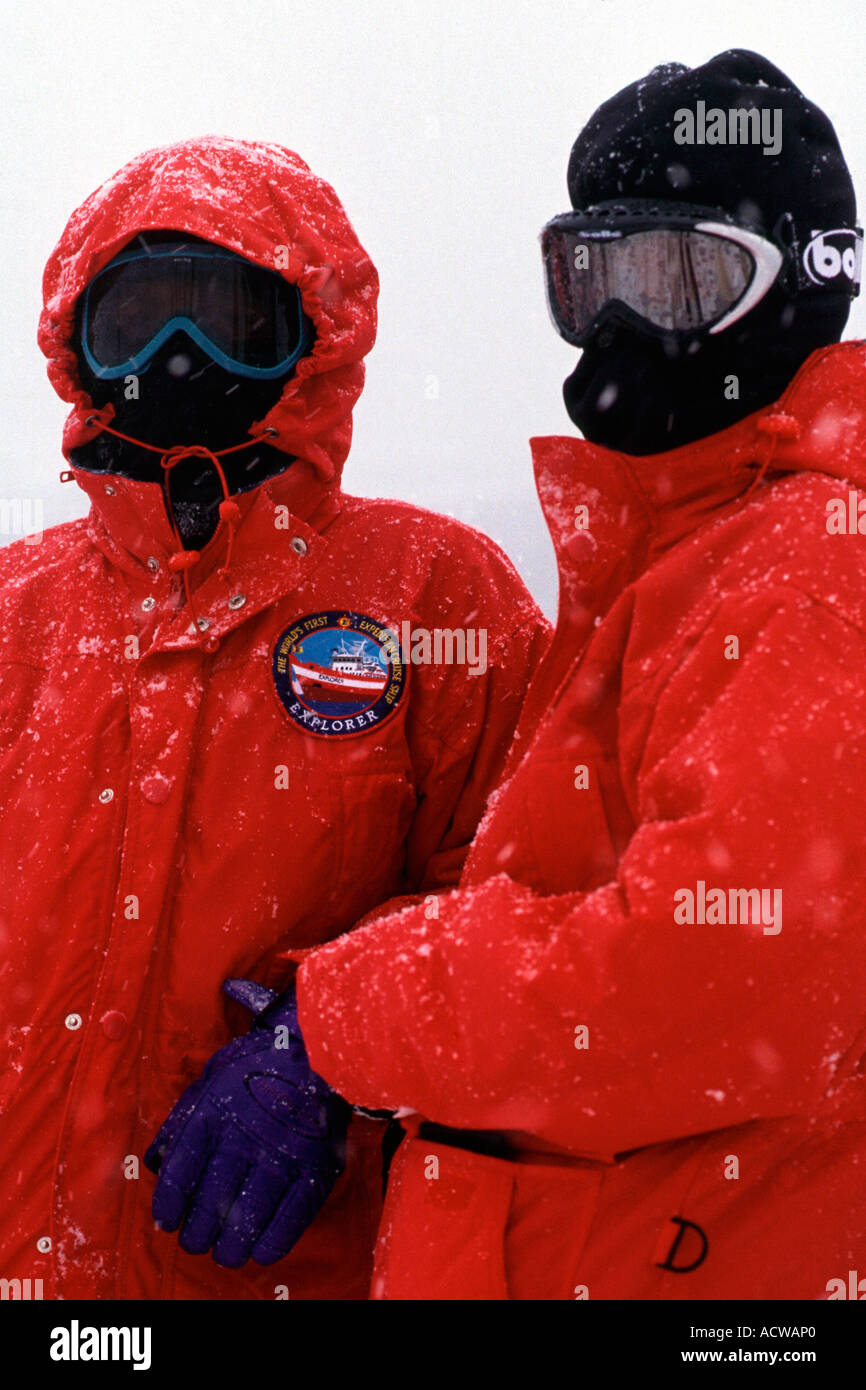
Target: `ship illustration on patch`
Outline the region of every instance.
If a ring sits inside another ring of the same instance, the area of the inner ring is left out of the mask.
[[[364,614],[328,611],[304,616],[280,635],[274,649],[273,670],[276,692],[288,715],[306,732],[322,737],[356,735],[380,724],[397,709],[406,688],[406,672],[394,631]]]

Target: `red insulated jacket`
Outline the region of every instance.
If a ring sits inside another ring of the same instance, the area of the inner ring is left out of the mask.
[[[458,889],[428,907],[407,907],[311,954],[299,970],[299,1015],[313,1065],[356,1104],[409,1106],[436,1125],[502,1131],[513,1148],[492,1158],[426,1137],[416,1118],[394,1161],[377,1258],[376,1295],[387,1298],[813,1299],[866,1296],[866,854],[866,344],[848,341],[812,354],[779,402],[716,435],[661,455],[636,460],[571,438],[534,439],[535,469],[562,571],[557,635],[526,700],[524,733],[481,827]]]
[[[72,404],[63,451],[89,437],[90,403],[78,384],[70,341],[75,298],[95,273],[141,229],[171,228],[206,237],[271,268],[279,246],[317,329],[317,343],[255,435],[267,429],[295,462],[282,474],[241,495],[230,560],[224,519],[190,574],[198,629],[169,560],[176,547],[159,485],[72,469],[91,501],[90,515],[0,551],[0,1044],[0,1276],[43,1281],[44,1298],[366,1298],[381,1200],[381,1124],[358,1116],[351,1126],[347,1169],[316,1222],[286,1260],[268,1268],[221,1269],[209,1256],[190,1256],[151,1222],[152,1177],[139,1158],[179,1095],[216,1049],[250,1021],[219,992],[226,976],[252,976],[278,987],[287,979],[280,953],[326,941],[396,894],[455,885],[489,793],[500,776],[529,678],[550,636],[512,567],[491,542],[457,522],[397,502],[351,499],[338,486],[366,355],[374,339],[377,276],[332,190],[295,155],[278,147],[207,138],[143,154],[100,188],[73,216],[47,266],[40,339],[57,392]],[[474,661],[434,662],[407,664],[383,630],[473,629]],[[313,677],[332,678],[372,681],[359,704],[329,703]]]

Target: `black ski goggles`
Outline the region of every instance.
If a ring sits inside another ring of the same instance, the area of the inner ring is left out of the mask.
[[[859,293],[863,235],[861,227],[811,231],[808,238],[799,239],[790,215],[782,216],[770,236],[741,225],[717,209],[633,200],[603,203],[553,218],[540,233],[548,304],[556,331],[574,346],[583,347],[597,326],[610,314],[635,321],[644,331],[660,336],[692,336],[701,331],[721,333],[749,312],[778,280],[792,296],[813,290],[855,296]]]
[[[145,371],[155,353],[180,328],[219,365],[243,377],[269,379],[284,376],[313,343],[314,329],[301,307],[300,291],[276,272],[257,265],[228,250],[195,243],[165,242],[119,254],[92,280],[85,291],[81,324],[82,351],[94,376],[110,380]]]

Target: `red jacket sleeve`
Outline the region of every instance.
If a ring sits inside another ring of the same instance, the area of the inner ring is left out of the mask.
[[[299,972],[300,1020],[313,1065],[352,1102],[370,1106],[409,1106],[441,1124],[521,1131],[574,1153],[606,1154],[759,1118],[807,1111],[857,1066],[864,1044],[866,989],[863,826],[866,819],[866,656],[862,634],[807,595],[788,589],[725,600],[698,641],[684,653],[655,707],[643,751],[622,778],[639,823],[619,862],[616,880],[592,892],[545,896],[502,876],[380,920],[313,953]],[[706,889],[766,891],[763,920],[687,922],[687,889],[699,914],[700,882]],[[739,634],[740,658],[723,660],[725,634]]]
[[[461,526],[448,549],[428,550],[425,592],[418,596],[415,617],[420,629],[474,629],[484,637],[483,659],[474,667],[445,660],[413,667],[414,688],[406,727],[418,801],[407,839],[406,886],[409,892],[457,886],[464,862],[489,797],[499,781],[513,741],[529,684],[550,644],[551,630],[506,555],[485,536]]]

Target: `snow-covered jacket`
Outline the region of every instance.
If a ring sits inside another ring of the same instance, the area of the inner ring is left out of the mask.
[[[866,346],[848,341],[813,353],[778,402],[716,435],[663,454],[636,460],[570,437],[533,440],[538,485],[560,561],[561,601],[557,634],[527,698],[517,748],[468,859],[459,890],[377,921],[309,955],[298,972],[299,1016],[314,1067],[355,1103],[409,1107],[434,1126],[499,1132],[508,1148],[492,1157],[414,1119],[393,1163],[377,1262],[376,1295],[388,1298],[826,1299],[866,1290],[866,853]]]
[[[510,564],[490,541],[461,524],[401,503],[351,498],[339,489],[355,403],[375,333],[376,273],[331,189],[294,154],[275,146],[206,138],[146,153],[108,181],[75,212],[47,266],[40,338],[55,388],[71,405],[63,452],[93,436],[92,405],[80,387],[70,338],[76,298],[94,274],[142,229],[176,228],[221,244],[297,282],[317,332],[315,346],[268,415],[253,428],[296,459],[286,471],[239,495],[230,560],[225,519],[189,573],[197,628],[172,558],[176,545],[159,484],[71,468],[91,502],[89,514],[0,551],[0,1275],[43,1281],[44,1298],[366,1298],[381,1197],[381,1124],[359,1117],[350,1130],[347,1169],[319,1217],[285,1261],[227,1271],[153,1226],[153,1179],[140,1157],[177,1098],[215,1050],[250,1022],[220,991],[227,976],[251,976],[278,987],[288,979],[280,952],[324,942],[394,895],[455,884],[490,791],[500,776],[528,681],[550,634]],[[419,638],[414,664],[399,645],[404,626],[431,634],[429,653]],[[461,665],[459,631],[476,634]]]

